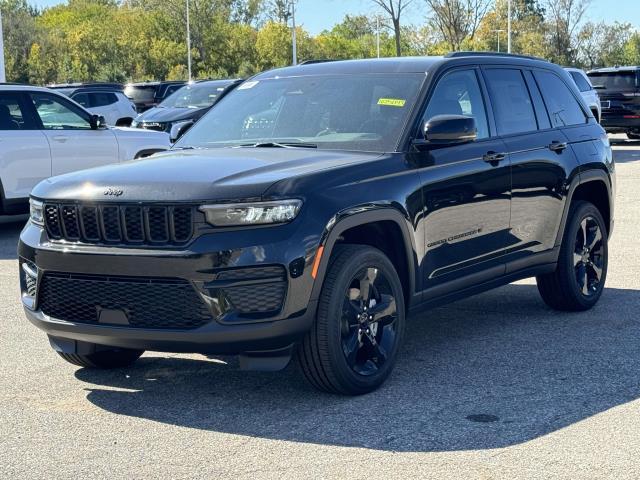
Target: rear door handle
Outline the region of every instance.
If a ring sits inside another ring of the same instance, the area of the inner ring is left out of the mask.
[[[548,147],[551,151],[557,152],[561,152],[566,149],[568,145],[567,144],[566,142],[553,141]]]
[[[69,138],[68,136],[60,135],[56,135],[52,137],[54,141],[63,143],[67,141]]]
[[[483,156],[483,160],[486,162],[493,164],[491,165],[496,165],[507,157],[507,153],[489,151]]]

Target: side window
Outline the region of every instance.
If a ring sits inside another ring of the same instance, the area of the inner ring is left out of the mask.
[[[73,100],[79,104],[86,108],[90,108],[89,94],[87,93],[80,93],[73,96],[72,97]]]
[[[531,97],[533,101],[534,107],[536,113],[539,129],[542,130],[550,129],[551,125],[547,111],[539,89],[531,71],[527,70],[523,71]]]
[[[101,107],[110,105],[117,102],[117,98],[115,94],[110,92],[93,92],[90,94],[91,98],[91,107]]]
[[[488,138],[489,134],[486,110],[475,70],[459,70],[447,74],[439,80],[428,103],[423,119],[423,123],[437,115],[453,114],[471,116],[475,118],[477,129],[478,139]]]
[[[0,97],[0,130],[16,130],[29,129],[18,97],[10,94],[2,94]]]
[[[592,90],[592,88],[590,84],[584,76],[578,72],[574,71],[569,72],[580,92],[584,92]]]
[[[66,130],[91,129],[88,119],[85,119],[73,105],[56,96],[43,93],[32,93],[31,95],[34,105],[41,120],[44,129],[49,130]]]
[[[538,127],[530,95],[521,71],[516,69],[488,69],[484,72],[487,81],[487,85],[492,102],[497,129],[499,135],[506,135],[536,131]]]
[[[557,76],[550,72],[536,71],[535,76],[538,83],[548,110],[552,125],[557,127],[584,124],[588,120],[580,105],[564,82]]]

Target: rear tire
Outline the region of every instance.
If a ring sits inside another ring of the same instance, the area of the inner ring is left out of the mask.
[[[545,303],[556,310],[567,311],[583,311],[592,308],[598,301],[604,288],[607,273],[608,257],[608,242],[606,226],[600,211],[591,203],[584,201],[578,201],[571,205],[559,256],[556,272],[538,276],[537,281],[538,289]]]
[[[63,359],[72,364],[86,368],[105,369],[111,369],[127,367],[135,362],[144,352],[144,350],[138,350],[114,348],[99,351],[89,354],[74,354],[61,352],[57,352]]]
[[[339,245],[334,250],[322,288],[315,322],[298,348],[297,359],[305,378],[317,389],[332,393],[355,395],[371,392],[380,386],[390,374],[396,361],[403,334],[405,319],[405,309],[402,285],[391,261],[379,250],[372,247],[360,245]]]

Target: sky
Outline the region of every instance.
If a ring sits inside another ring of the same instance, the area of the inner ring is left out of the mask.
[[[298,0],[298,5],[296,13],[296,21],[314,36],[325,29],[329,29],[334,25],[342,20],[346,14],[374,14],[378,11],[371,0]],[[587,13],[588,20],[599,21],[603,20],[609,23],[616,21],[632,23],[636,28],[640,29],[640,0],[592,0],[591,4]],[[413,3],[405,13],[406,23],[419,24],[424,23],[426,16],[425,0],[413,0]],[[31,4],[41,7],[50,6],[65,2],[58,0],[28,0]]]

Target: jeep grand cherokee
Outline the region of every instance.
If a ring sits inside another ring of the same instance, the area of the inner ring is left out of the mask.
[[[239,355],[241,368],[280,370],[295,356],[307,380],[319,389],[346,394],[361,394],[375,389],[387,378],[396,362],[408,313],[535,275],[542,298],[554,309],[577,311],[591,308],[602,294],[607,272],[607,242],[613,225],[614,165],[607,137],[588,109],[568,74],[556,65],[528,57],[459,53],[440,57],[324,62],[274,70],[254,76],[228,95],[182,137],[172,151],[144,160],[61,176],[40,183],[31,194],[31,220],[21,234],[19,249],[22,298],[28,319],[48,334],[52,347],[67,361],[85,367],[109,368],[130,365],[146,350]]]

